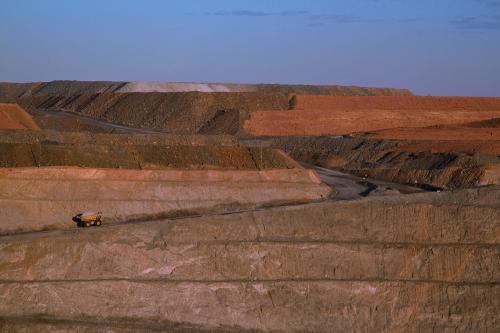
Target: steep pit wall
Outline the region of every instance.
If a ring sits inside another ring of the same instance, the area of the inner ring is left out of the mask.
[[[149,145],[154,146],[238,146],[239,142],[234,136],[226,135],[178,135],[156,134],[142,134],[138,133],[130,134],[111,134],[93,133],[87,132],[83,133],[79,132],[63,132],[51,130],[38,131],[29,130],[19,131],[0,130],[0,143],[38,144],[46,143],[75,145],[86,144],[98,145],[143,146]]]
[[[428,184],[442,188],[464,188],[487,184],[500,184],[500,179],[495,171],[500,162],[498,155],[491,153],[494,148],[489,141],[483,144],[479,141],[460,144],[456,142],[420,142],[358,138],[318,137],[280,137],[264,140],[259,140],[254,144],[258,146],[266,145],[283,150],[296,160],[338,169],[364,177],[409,184]],[[247,145],[254,145],[253,141],[247,141]],[[443,151],[439,151],[440,147],[448,148]]]
[[[58,168],[19,168],[15,169],[0,169],[0,233],[24,232],[31,230],[74,228],[71,218],[78,213],[86,211],[101,211],[107,223],[126,221],[132,219],[157,218],[163,215],[183,214],[190,211],[194,213],[212,210],[230,210],[276,204],[305,202],[328,197],[331,190],[328,186],[322,185],[313,171],[297,168],[293,169],[257,170],[175,170],[153,171],[98,169]]]
[[[497,203],[482,202],[483,197],[499,197],[499,187],[478,190],[332,203],[328,202],[227,215],[128,224],[107,228],[4,237],[0,243],[0,293],[3,297],[0,307],[0,328],[13,330],[37,328],[40,333],[57,329],[78,332],[91,328],[104,331],[151,330],[162,332],[314,332],[375,331],[379,332],[458,331],[495,332],[499,326],[500,274],[496,260],[500,254],[500,208]]]
[[[275,150],[267,148],[249,148],[241,146],[195,145],[141,145],[82,143],[60,143],[48,141],[37,143],[10,143],[0,142],[0,168],[68,166],[95,168],[155,169],[218,170],[243,170],[280,169],[296,168],[296,163],[284,154]]]

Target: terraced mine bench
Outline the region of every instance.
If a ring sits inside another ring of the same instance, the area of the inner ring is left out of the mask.
[[[418,194],[401,197],[333,203],[329,202],[240,213],[128,224],[96,229],[34,233],[0,238],[0,296],[0,328],[7,330],[80,332],[89,330],[183,332],[279,332],[302,331],[323,332],[372,331],[383,332],[406,331],[466,331],[495,332],[500,324],[500,272],[497,264],[500,253],[500,189],[492,187],[451,193]]]
[[[7,233],[56,228],[66,228],[75,227],[70,218],[80,211],[102,211],[106,220],[115,223],[131,220],[155,218],[176,213],[191,214],[213,210],[231,210],[289,203],[299,203],[318,200],[328,197],[332,189],[322,183],[313,171],[304,169],[282,152],[267,148],[249,148],[238,145],[215,145],[193,144],[145,145],[145,138],[134,139],[142,143],[135,145],[130,142],[122,145],[108,144],[113,140],[120,140],[122,135],[97,135],[78,143],[79,135],[60,137],[55,141],[39,140],[40,136],[16,137],[11,135],[0,144],[0,233]],[[171,141],[182,142],[181,137]]]

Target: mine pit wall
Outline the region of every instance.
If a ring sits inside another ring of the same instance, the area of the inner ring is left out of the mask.
[[[142,134],[138,133],[130,134],[112,134],[69,132],[63,132],[52,130],[37,131],[29,130],[20,131],[0,130],[0,143],[39,144],[47,143],[58,144],[78,145],[82,144],[103,145],[113,145],[132,146],[136,145],[140,146],[144,146],[148,145],[153,146],[239,146],[239,142],[236,137],[229,135],[180,135],[158,134]]]
[[[0,143],[0,168],[66,166],[96,168],[155,169],[220,170],[251,170],[296,168],[297,164],[290,158],[284,154],[274,149],[254,147],[250,148],[242,146],[196,145],[135,145],[76,143],[61,144],[57,142],[44,141],[40,143]]]
[[[0,307],[0,328],[14,329],[36,327],[43,333],[57,327],[68,327],[69,331],[78,331],[88,326],[119,331],[128,325],[137,329],[186,332],[209,330],[240,332],[278,332],[303,331],[320,332],[375,331],[379,332],[424,331],[495,332],[500,326],[500,271],[496,261],[500,253],[500,207],[496,204],[469,205],[465,198],[481,199],[486,189],[470,191],[408,196],[402,198],[313,204],[228,215],[129,224],[111,228],[79,230],[75,232],[5,237],[0,241],[0,295],[4,295]],[[499,197],[499,188],[488,188],[489,197]]]
[[[300,203],[318,200],[329,196],[331,189],[321,183],[313,171],[303,169],[243,170],[171,170],[155,171],[61,168],[21,168],[0,170],[0,233],[10,233],[49,229],[72,228],[76,225],[70,220],[76,214],[87,211],[101,211],[107,223],[118,223],[133,219],[157,218],[162,215],[189,214],[203,213],[212,210],[230,210],[288,203]]]
[[[328,137],[281,137],[243,141],[250,146],[262,146],[278,148],[284,151],[296,160],[327,167],[331,167],[361,176],[401,183],[414,184],[428,184],[447,189],[466,188],[482,185],[500,184],[497,170],[500,163],[500,158],[495,155],[469,154],[459,153],[433,153],[429,151],[417,152],[405,152],[403,148],[413,142],[407,141],[338,137]]]

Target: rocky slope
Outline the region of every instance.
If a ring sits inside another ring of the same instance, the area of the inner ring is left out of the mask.
[[[51,332],[55,330],[74,332],[97,330],[112,332],[147,331],[176,332],[290,332],[375,331],[379,332],[458,331],[496,332],[499,326],[500,272],[495,262],[500,254],[500,212],[497,199],[500,194],[498,187],[478,190],[333,203],[329,202],[226,215],[138,223],[102,228],[2,237],[0,244],[0,293],[3,297],[0,307],[1,330]]]
[[[314,201],[329,196],[331,189],[321,183],[314,173],[303,168],[280,151],[267,148],[250,148],[239,145],[235,139],[227,136],[211,137],[200,136],[124,135],[46,132],[42,131],[0,131],[0,233],[18,232],[34,229],[62,228],[73,227],[71,217],[83,211],[102,211],[107,220],[116,222],[190,212],[253,207],[283,203]]]
[[[248,146],[267,146],[282,149],[295,159],[317,165],[334,168],[363,177],[367,177],[399,183],[423,186],[427,184],[440,188],[464,188],[492,184],[500,184],[500,175],[498,171],[500,163],[500,157],[495,154],[482,154],[483,150],[470,150],[473,146],[469,143],[462,147],[445,142],[423,142],[390,140],[363,138],[335,137],[279,137],[265,139],[244,141]],[[496,147],[489,142],[482,147],[486,150],[490,151]],[[447,148],[443,152],[436,149],[431,149],[432,145]]]
[[[29,110],[53,109],[70,111],[108,122],[142,128],[159,129],[173,133],[187,133],[191,134],[199,132],[215,119],[220,116],[220,112],[238,111],[238,115],[261,109],[272,109],[279,110],[288,109],[289,101],[287,94],[272,93],[268,94],[256,93],[209,93],[188,92],[186,93],[133,93],[113,94],[109,93],[97,94],[87,94],[68,96],[57,96],[49,95],[23,99],[18,102]],[[239,131],[239,115],[237,121],[229,126]]]

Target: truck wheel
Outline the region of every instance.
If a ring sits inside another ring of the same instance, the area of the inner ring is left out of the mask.
[[[90,227],[91,225],[89,221],[85,221],[84,226],[85,227]]]
[[[102,224],[101,220],[97,220],[95,223],[95,226],[100,226]]]

